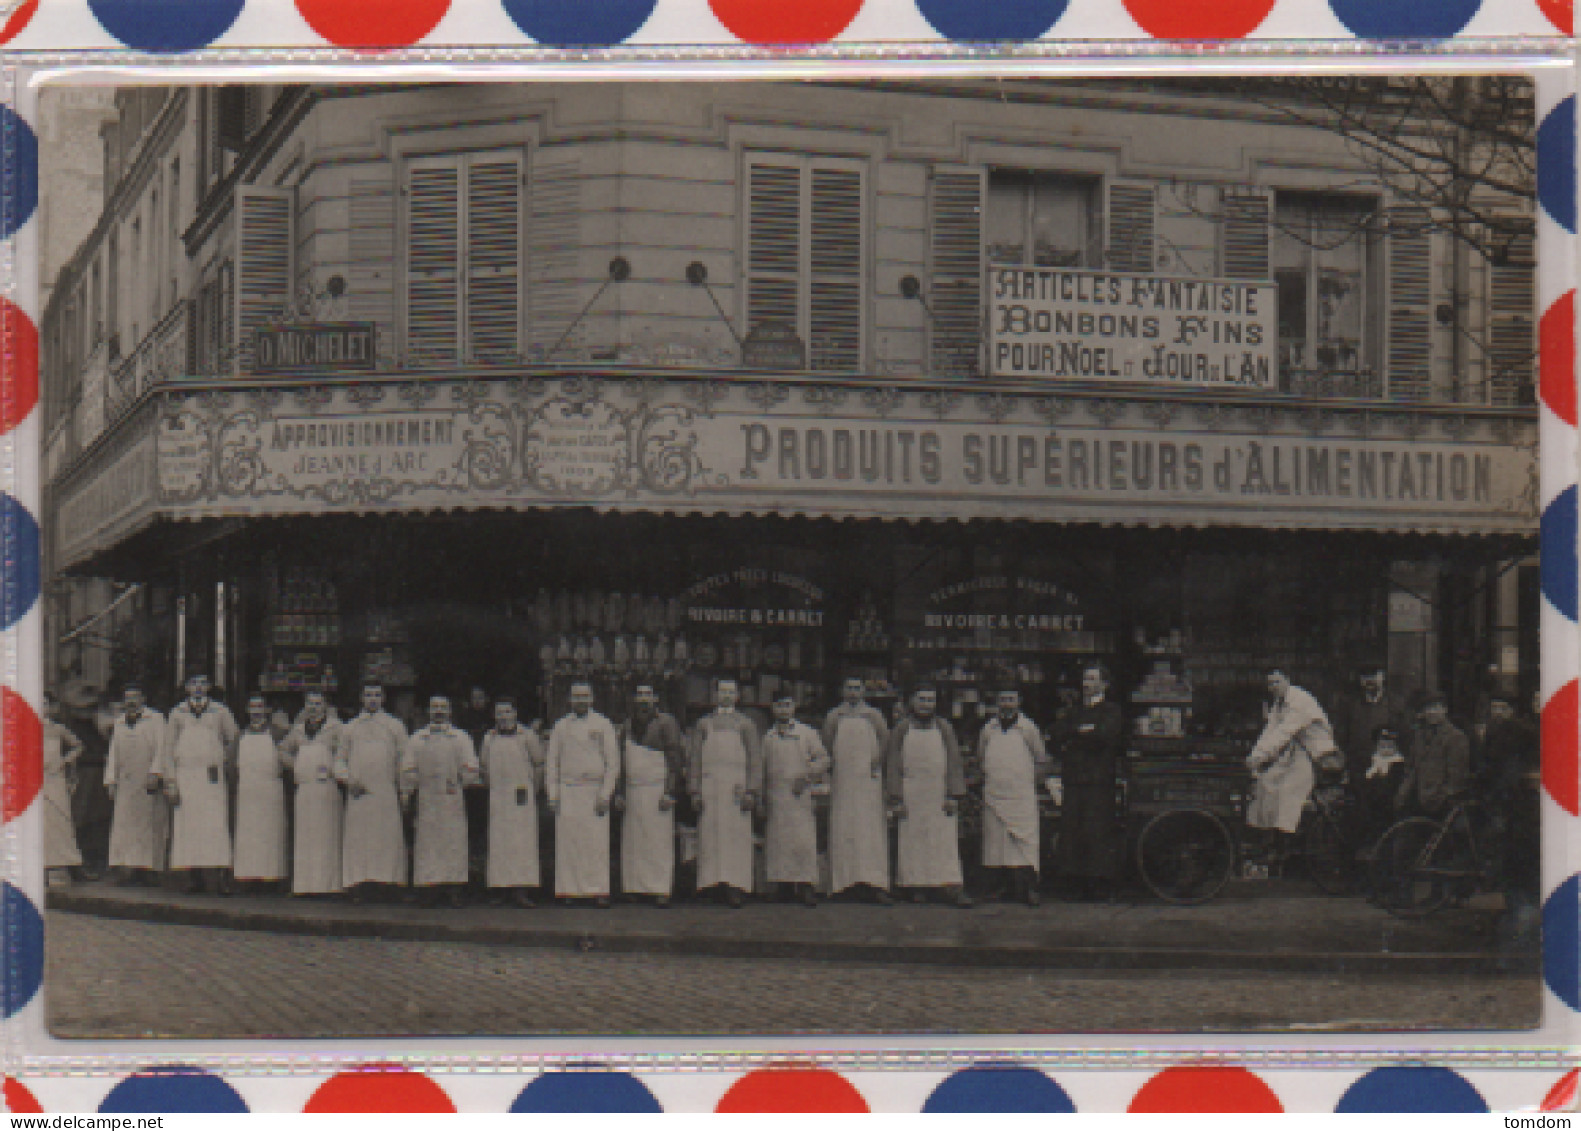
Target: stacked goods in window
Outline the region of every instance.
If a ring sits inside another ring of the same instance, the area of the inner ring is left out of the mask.
[[[681,629],[681,609],[678,601],[660,596],[597,590],[543,590],[528,604],[527,615],[536,643],[536,655],[550,717],[557,717],[568,709],[570,686],[581,681],[593,684],[596,708],[614,718],[624,718],[633,693],[638,684],[653,684],[667,710],[673,705],[675,684],[691,663],[691,646]]]
[[[410,655],[410,631],[404,618],[392,610],[373,607],[368,610],[364,642],[366,646],[361,657],[360,680],[365,683],[376,682],[388,688],[414,686],[416,682],[415,668]]]
[[[325,572],[296,564],[282,570],[270,568],[266,584],[267,603],[265,664],[258,678],[258,690],[275,693],[320,690],[333,695],[341,682],[336,661],[343,637],[338,589]]]
[[[1163,738],[1183,738],[1192,714],[1193,691],[1191,678],[1184,664],[1186,637],[1181,629],[1172,629],[1162,637],[1150,640],[1142,628],[1136,634],[1144,670],[1141,682],[1129,698],[1136,713],[1133,724],[1136,735]]]

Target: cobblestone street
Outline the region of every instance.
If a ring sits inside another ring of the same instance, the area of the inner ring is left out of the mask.
[[[479,944],[326,938],[113,920],[56,911],[48,914],[47,1004],[50,1029],[59,1037],[138,1037],[237,1038],[539,1033],[665,1033],[922,1030],[934,1031],[1137,1030],[1347,1025],[1371,1028],[1516,1028],[1536,1023],[1541,994],[1536,976],[1362,976],[1224,971],[1084,972],[588,952]]]

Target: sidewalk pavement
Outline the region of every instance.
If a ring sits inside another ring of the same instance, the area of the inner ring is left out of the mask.
[[[1073,904],[1047,899],[1041,908],[989,902],[967,911],[942,904],[881,906],[828,900],[816,907],[752,901],[738,911],[713,903],[678,903],[668,909],[618,902],[610,909],[542,905],[530,910],[475,903],[462,909],[428,909],[404,902],[350,904],[344,901],[249,895],[190,895],[157,888],[122,888],[103,882],[51,888],[48,908],[109,918],[307,935],[476,943],[637,953],[1107,970],[1258,970],[1430,976],[1461,974],[1535,974],[1541,962],[1536,940],[1513,946],[1494,913],[1452,908],[1420,921],[1398,919],[1358,898],[1326,897],[1298,880],[1233,882],[1210,903],[1182,908],[1135,896],[1131,902]]]

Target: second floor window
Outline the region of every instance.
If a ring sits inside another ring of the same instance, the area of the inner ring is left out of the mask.
[[[1376,202],[1372,198],[1307,192],[1279,192],[1276,197],[1271,256],[1274,279],[1278,283],[1280,363],[1288,381],[1299,383],[1301,374],[1344,375],[1377,369],[1378,311],[1381,242]]]
[[[1100,183],[1097,178],[1037,172],[995,170],[989,174],[985,242],[989,263],[1035,267],[1099,267],[1102,263],[1103,240],[1101,224]]]
[[[408,362],[414,366],[518,361],[522,352],[524,238],[523,234],[524,162],[519,151],[490,151],[413,159],[407,164],[405,187],[405,343]]]
[[[754,153],[748,158],[746,214],[746,329],[787,327],[806,343],[809,369],[850,372],[863,367],[867,246],[864,221],[864,165],[854,160]]]

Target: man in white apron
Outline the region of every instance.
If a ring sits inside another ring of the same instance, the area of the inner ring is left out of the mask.
[[[173,811],[170,868],[193,871],[192,891],[210,890],[224,892],[232,859],[228,781],[235,763],[238,728],[228,708],[209,699],[210,681],[206,675],[196,674],[187,680],[188,699],[172,710],[165,731],[165,740],[156,770]]]
[[[281,745],[282,760],[292,774],[294,783],[294,823],[292,893],[298,895],[320,895],[343,891],[342,845],[345,801],[335,774],[336,762],[344,736],[344,724],[330,717],[323,692],[307,692],[302,717],[292,726]]]
[[[919,687],[912,695],[909,713],[891,734],[886,761],[886,788],[897,822],[896,886],[910,889],[914,902],[925,902],[929,888],[938,890],[960,908],[971,908],[974,904],[964,890],[957,821],[959,800],[966,792],[963,763],[956,736],[949,722],[937,716],[937,691],[931,687]]]
[[[520,723],[515,699],[501,695],[494,703],[495,726],[483,736],[479,761],[488,789],[486,878],[489,889],[508,893],[512,902],[523,909],[535,906],[529,892],[541,886],[537,800],[544,772],[545,752],[535,732]]]
[[[843,702],[826,716],[821,739],[831,755],[832,768],[828,851],[831,873],[831,895],[856,886],[866,886],[875,902],[889,905],[889,851],[883,777],[883,756],[889,740],[888,726],[881,712],[866,703],[864,680],[847,677],[842,686]]]
[[[287,877],[286,806],[283,779],[284,763],[270,728],[270,708],[264,696],[256,693],[247,700],[248,725],[238,742],[236,763],[237,779],[233,876],[238,883],[274,883]]]
[[[629,895],[650,895],[660,908],[669,907],[674,878],[675,850],[674,809],[684,773],[685,744],[676,718],[658,709],[657,693],[652,685],[642,684],[634,689],[633,712],[623,731],[624,770],[622,795],[615,802],[623,807],[621,846],[622,890]]]
[[[354,902],[360,902],[367,890],[360,885],[404,886],[407,879],[407,856],[399,790],[399,763],[409,736],[400,721],[384,711],[384,690],[379,684],[367,684],[362,691],[362,713],[346,725],[336,757],[335,777],[347,790],[342,857],[343,882]]]
[[[447,696],[432,696],[428,705],[429,723],[411,734],[401,760],[400,787],[404,802],[415,796],[417,805],[413,859],[413,886],[425,889],[425,901],[432,904],[444,896],[452,907],[461,907],[469,870],[467,815],[463,790],[479,782],[479,764],[470,734],[451,723],[451,702]]]
[[[1047,774],[1048,760],[1043,741],[1036,725],[1021,712],[1019,691],[1003,689],[996,698],[997,715],[984,726],[979,743],[979,761],[983,776],[983,802],[982,862],[985,868],[1002,870],[1009,878],[1009,897],[1024,899],[1029,906],[1039,906],[1040,835],[1037,784]]]
[[[71,805],[71,786],[78,760],[83,751],[83,743],[71,730],[58,721],[59,701],[52,693],[46,693],[43,701],[44,717],[42,727],[42,779],[40,795],[43,811],[44,839],[44,861],[46,872],[62,870],[73,872],[81,866],[82,858],[76,837]]]
[[[811,786],[826,777],[831,762],[817,730],[795,719],[796,697],[791,694],[781,694],[773,703],[774,723],[763,738],[763,752],[767,822],[765,837],[765,880],[772,885],[783,885],[809,908],[817,905],[816,888],[819,877],[816,820]]]
[[[1272,870],[1279,868],[1287,856],[1314,783],[1313,758],[1336,750],[1328,716],[1310,693],[1292,685],[1287,674],[1275,668],[1267,677],[1267,688],[1271,702],[1265,728],[1245,761],[1253,776],[1252,795],[1245,818],[1250,829],[1264,830],[1264,855]]]
[[[620,771],[619,737],[609,719],[592,709],[594,694],[590,683],[578,682],[570,688],[571,712],[556,723],[549,740],[545,789],[555,822],[555,879],[557,895],[565,900],[592,898],[600,909],[610,907],[610,810]]]
[[[164,745],[164,717],[146,706],[141,686],[129,683],[123,691],[124,711],[113,724],[105,769],[105,786],[113,804],[108,864],[120,871],[120,886],[157,883],[157,874],[166,866],[170,813],[154,769]]]
[[[736,710],[740,692],[734,680],[718,680],[715,693],[716,710],[700,720],[693,733],[688,768],[688,787],[698,824],[698,893],[718,886],[731,908],[741,908],[744,895],[754,889],[754,854],[752,816],[762,775],[761,744],[753,722]]]

